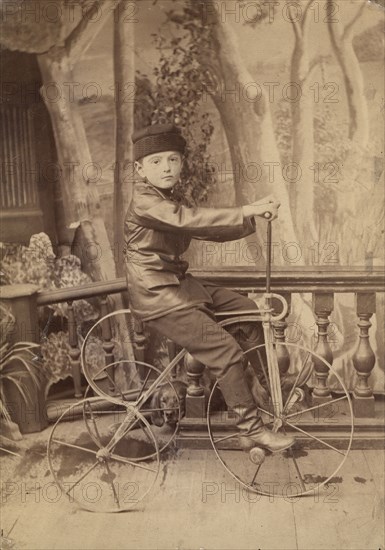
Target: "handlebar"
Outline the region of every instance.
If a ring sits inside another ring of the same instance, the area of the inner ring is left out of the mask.
[[[288,304],[286,300],[280,294],[271,293],[271,274],[272,252],[272,223],[273,222],[269,221],[272,216],[270,212],[265,212],[264,217],[268,220],[267,227],[267,240],[266,275],[266,281],[265,304],[265,309],[268,310],[271,308],[271,302],[273,297],[280,301],[283,307],[282,312],[277,315],[271,315],[271,320],[276,321],[282,319],[287,316],[288,310]]]
[[[272,241],[272,224],[269,220],[267,226],[267,246],[266,269],[266,293],[270,293],[271,271],[271,263],[272,257],[271,259]],[[265,218],[267,213],[270,218],[271,216],[270,212],[266,212],[265,214]]]

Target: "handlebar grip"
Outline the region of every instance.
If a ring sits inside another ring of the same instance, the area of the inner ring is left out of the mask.
[[[270,296],[271,298],[275,298],[280,301],[283,307],[282,312],[279,314],[270,316],[272,321],[277,321],[282,319],[287,316],[288,312],[288,303],[286,299],[282,296],[271,292]]]

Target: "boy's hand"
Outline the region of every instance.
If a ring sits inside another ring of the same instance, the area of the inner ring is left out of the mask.
[[[265,217],[266,213],[270,214],[269,220],[272,221],[278,217],[278,210],[280,206],[280,202],[272,194],[260,200],[250,204],[242,207],[244,217],[248,218],[249,217],[256,216]]]

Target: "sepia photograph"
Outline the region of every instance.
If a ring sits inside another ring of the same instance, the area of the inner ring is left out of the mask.
[[[0,549],[9,550],[385,550],[385,177],[384,173],[385,71],[385,0],[0,0],[0,339]]]

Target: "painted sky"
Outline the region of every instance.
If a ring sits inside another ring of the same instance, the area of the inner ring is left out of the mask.
[[[282,0],[271,15],[271,22],[264,21],[254,29],[244,23],[253,14],[253,6],[259,3],[250,1],[245,2],[247,7],[234,13],[226,12],[223,7],[221,13],[232,25],[237,35],[242,56],[252,74],[256,76],[257,64],[268,67],[269,72],[273,65],[282,66],[282,61],[288,62],[293,45],[293,31],[292,24],[288,19],[287,2]],[[169,0],[142,0],[138,2],[127,2],[127,7],[130,3],[136,9],[135,18],[139,21],[135,24],[135,36],[136,66],[143,72],[151,73],[156,60],[156,54],[151,34],[159,32],[160,27],[165,24],[165,13],[175,3]],[[105,94],[112,95],[113,75],[113,21],[112,16],[75,68],[75,79],[82,85],[89,82],[97,82]],[[310,57],[321,54],[327,55],[331,53],[325,16],[325,0],[317,0],[310,14],[311,24],[309,46]],[[368,6],[355,28],[357,34],[375,24],[383,15],[383,10],[368,1]],[[344,25],[352,18],[360,3],[359,0],[338,1],[338,12],[336,16]],[[304,2],[297,1],[297,12],[300,19]],[[227,2],[228,9],[236,2]],[[217,6],[224,6],[219,1]]]

